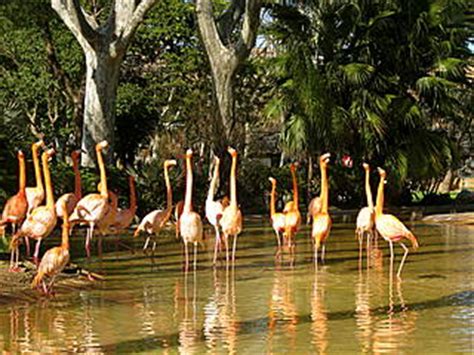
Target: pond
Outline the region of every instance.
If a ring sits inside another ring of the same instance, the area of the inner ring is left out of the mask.
[[[403,281],[390,287],[388,271],[389,253],[385,242],[379,242],[380,250],[372,254],[371,267],[367,269],[365,258],[359,269],[358,248],[351,224],[335,224],[327,244],[326,261],[315,273],[309,230],[305,227],[298,235],[294,261],[286,253],[280,262],[274,262],[275,238],[270,227],[263,223],[247,223],[238,243],[238,257],[235,268],[212,267],[212,239],[200,251],[197,271],[183,272],[181,244],[176,241],[172,232],[162,235],[154,257],[144,255],[139,248],[144,239],[136,240],[137,252],[116,250],[113,241],[105,241],[103,257],[82,258],[83,238],[74,238],[72,254],[75,262],[88,269],[106,276],[106,280],[97,282],[90,288],[73,291],[58,284],[56,297],[32,297],[12,302],[0,303],[0,348],[8,352],[131,352],[202,353],[289,353],[392,352],[427,353],[472,352],[474,327],[473,250],[473,227],[418,223],[409,224],[420,242],[420,249],[409,254],[403,273]],[[402,254],[402,249],[396,246],[396,268]]]

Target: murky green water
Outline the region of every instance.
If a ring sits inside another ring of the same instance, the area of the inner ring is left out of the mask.
[[[277,265],[273,257],[275,240],[270,228],[247,224],[245,232],[239,239],[237,260],[235,270],[220,267],[214,272],[210,262],[212,258],[210,243],[207,251],[200,250],[197,272],[182,273],[181,247],[170,234],[161,241],[154,258],[128,252],[106,253],[100,261],[96,256],[89,261],[78,259],[73,249],[73,257],[89,269],[106,275],[107,279],[86,290],[71,291],[58,285],[56,298],[38,298],[34,301],[9,302],[0,306],[0,348],[8,352],[44,352],[69,351],[92,352],[245,353],[334,353],[347,352],[440,353],[473,351],[474,313],[473,263],[474,227],[415,224],[411,226],[421,243],[420,251],[409,254],[403,275],[403,282],[390,288],[388,280],[388,250],[382,241],[381,254],[373,260],[373,268],[358,268],[358,252],[351,225],[335,225],[328,243],[326,264],[315,274],[307,229],[300,233],[297,242],[297,254],[293,265],[287,256]],[[397,264],[401,255],[401,248],[397,247]]]

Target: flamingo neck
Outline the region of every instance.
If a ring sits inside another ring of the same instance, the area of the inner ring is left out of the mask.
[[[43,191],[44,189],[43,183],[41,175],[41,171],[39,158],[38,151],[39,147],[35,144],[33,144],[32,147],[32,155],[34,166],[36,184],[36,188],[37,188]]]
[[[166,188],[167,190],[167,205],[166,210],[169,211],[170,214],[172,210],[172,188],[170,182],[168,168],[169,167],[165,166],[164,172]],[[187,189],[186,192],[187,194]]]
[[[276,211],[275,203],[276,187],[276,180],[274,183],[272,180],[272,188],[270,198],[270,216],[272,217],[275,215]]]
[[[130,178],[129,180],[130,196],[130,207],[129,205],[130,210],[136,210],[137,206],[136,197],[136,192],[134,179]]]
[[[377,194],[376,203],[375,209],[376,215],[380,215],[383,213],[384,197],[384,192],[385,178],[382,176],[380,176],[380,180],[379,182]]]
[[[43,153],[42,158],[43,169],[45,182],[46,192],[46,206],[54,209],[54,198],[52,184],[51,178],[48,161],[49,157],[47,153]]]
[[[25,160],[23,156],[19,158],[19,192],[21,195],[25,195],[26,191],[26,175]]]
[[[76,196],[77,200],[80,200],[82,196],[81,185],[81,180],[79,168],[78,158],[73,158],[73,168],[75,179],[75,184],[74,195]]]
[[[64,200],[63,205],[63,210],[64,212],[62,230],[62,240],[61,247],[65,249],[69,249],[69,230],[70,226],[69,221],[69,216],[66,205],[66,203]]]
[[[231,192],[230,205],[234,207],[238,206],[237,205],[237,195],[236,176],[237,156],[232,156],[231,174],[230,177]]]
[[[368,207],[372,209],[374,208],[372,193],[370,185],[370,172],[368,168],[365,172],[365,189]]]
[[[217,160],[214,167],[214,169],[213,174],[208,193],[207,200],[209,201],[213,201],[217,186],[219,177],[219,166],[220,164]]]
[[[107,180],[105,166],[102,154],[102,149],[100,148],[96,148],[96,152],[98,163],[100,174],[100,180],[101,184],[100,195],[105,198],[108,198],[108,193]]]
[[[299,202],[298,185],[297,183],[296,170],[294,169],[291,170],[292,175],[293,185],[293,198],[294,206],[293,206],[295,211],[299,210],[299,205],[298,207]]]
[[[192,191],[193,179],[191,161],[191,157],[186,156],[186,186],[185,199],[183,208],[183,212],[191,212],[192,210]]]
[[[321,174],[321,191],[320,195],[321,203],[321,213],[327,213],[328,211],[328,189],[327,172],[327,168],[325,164],[320,166]]]

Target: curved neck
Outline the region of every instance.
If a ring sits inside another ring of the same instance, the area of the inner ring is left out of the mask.
[[[64,215],[63,216],[62,235],[62,241],[61,246],[64,248],[69,249],[69,231],[70,227],[69,220],[69,215],[67,209],[66,203],[64,200],[63,207],[63,211]]]
[[[171,213],[172,207],[172,190],[169,177],[168,167],[166,165],[164,171],[164,172],[166,188],[167,190],[167,205],[166,210],[170,211]],[[186,192],[187,194],[187,189]]]
[[[23,195],[25,194],[26,182],[26,174],[25,161],[24,157],[21,157],[17,160],[19,160],[19,193]]]
[[[272,181],[272,188],[270,198],[270,216],[272,217],[275,215],[276,211],[275,204],[276,186],[276,181]]]
[[[299,202],[298,187],[297,182],[296,171],[295,169],[291,169],[292,178],[293,182],[293,195],[294,209],[297,210],[299,209],[298,200]]]
[[[365,189],[368,207],[370,208],[374,208],[372,194],[370,184],[370,173],[369,169],[366,169],[365,174]]]
[[[184,213],[185,212],[191,212],[192,210],[192,191],[193,179],[191,161],[191,157],[186,156],[186,185],[185,200],[183,208]]]
[[[33,144],[32,147],[32,155],[34,166],[36,185],[36,187],[42,190],[44,190],[43,181],[42,182],[40,163],[39,159],[38,152],[39,147],[35,144]]]
[[[230,205],[235,206],[237,206],[237,194],[236,177],[236,173],[237,157],[236,156],[232,156],[232,162],[230,179],[231,191],[230,201]]]
[[[380,180],[379,182],[377,194],[375,211],[377,215],[381,215],[383,213],[384,197],[384,193],[385,177],[381,176],[380,175]]]
[[[45,182],[46,192],[46,206],[50,208],[54,208],[54,198],[52,186],[51,178],[48,161],[49,158],[48,154],[43,153],[42,158],[43,169]]]
[[[136,197],[136,192],[134,179],[130,178],[129,180],[130,196],[130,203],[129,207],[131,210],[135,210],[137,206]]]
[[[81,185],[81,180],[79,168],[78,158],[73,158],[72,161],[73,165],[73,169],[75,178],[75,185],[74,194],[78,200],[80,200],[82,196]]]
[[[212,179],[210,185],[207,198],[208,201],[212,201],[214,198],[218,182],[219,176],[219,166],[220,164],[217,160],[214,167],[214,169]]]
[[[101,188],[100,193],[102,197],[108,198],[108,193],[107,182],[105,166],[103,158],[101,149],[100,148],[96,148],[96,152],[98,163],[100,174],[100,178]]]
[[[327,170],[326,165],[321,164],[320,166],[321,176],[321,190],[320,194],[321,204],[321,212],[323,213],[327,213],[328,211],[328,187],[327,174]]]

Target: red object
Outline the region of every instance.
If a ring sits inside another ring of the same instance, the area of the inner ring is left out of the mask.
[[[341,160],[344,167],[351,168],[353,167],[353,161],[350,155],[344,155]]]

